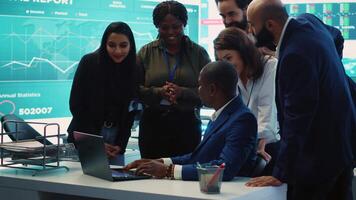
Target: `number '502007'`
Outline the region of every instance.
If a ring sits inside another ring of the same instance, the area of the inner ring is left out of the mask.
[[[52,111],[53,107],[39,107],[35,108],[19,108],[19,115],[35,115],[46,114],[50,114]]]

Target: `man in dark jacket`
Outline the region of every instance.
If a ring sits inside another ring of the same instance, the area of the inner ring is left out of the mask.
[[[278,159],[272,177],[262,177],[251,180],[247,185],[253,186],[280,185],[282,181],[288,184],[288,199],[352,199],[351,185],[353,176],[353,162],[355,153],[352,147],[352,141],[355,130],[355,107],[353,103],[347,78],[338,51],[335,47],[335,39],[322,22],[311,15],[303,15],[293,19],[289,18],[280,0],[253,0],[247,10],[247,19],[251,25],[251,29],[259,42],[266,42],[273,41],[277,46],[276,54],[279,60],[277,68],[276,85],[276,98],[278,115],[281,131],[281,146]]]

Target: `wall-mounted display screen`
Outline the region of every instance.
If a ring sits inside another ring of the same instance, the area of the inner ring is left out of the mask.
[[[102,35],[108,24],[114,21],[123,21],[129,24],[134,34],[137,49],[155,39],[157,35],[157,30],[152,21],[152,12],[158,1],[132,0],[115,1],[111,0],[61,0],[54,1],[34,0],[1,0],[0,5],[0,45],[0,116],[9,113],[14,113],[26,119],[61,117],[70,117],[68,102],[72,80],[79,61],[82,56],[97,49],[100,43]],[[184,31],[194,41],[198,42],[199,5],[186,5],[188,12],[189,21]]]
[[[25,119],[34,119],[71,117],[69,110],[69,95],[73,77],[79,61],[82,56],[98,48],[104,30],[111,21],[124,21],[130,25],[134,33],[137,50],[143,45],[155,39],[158,31],[152,22],[152,11],[159,1],[137,0],[14,0],[0,0],[0,7],[0,108],[0,117],[9,113],[14,113]],[[324,0],[282,0],[291,16],[295,16],[306,12],[315,14],[326,23],[340,29],[345,39],[343,58],[346,73],[356,79],[356,0],[344,0],[340,1]],[[206,48],[213,61],[214,59],[213,40],[224,27],[221,18],[218,13],[215,1],[211,0],[178,0],[186,5],[188,12],[188,24],[184,31],[194,41]]]
[[[341,0],[337,1],[325,0],[284,0],[287,10],[291,16],[296,16],[303,13],[311,13],[315,15],[319,18],[325,23],[329,25],[333,26],[337,28],[341,31],[344,38],[345,39],[343,55],[343,61],[346,72],[348,75],[356,79],[356,0]]]

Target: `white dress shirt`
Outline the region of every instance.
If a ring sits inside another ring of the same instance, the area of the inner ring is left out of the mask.
[[[219,116],[227,105],[236,98],[236,96],[234,97],[224,105],[212,114],[211,118],[211,122],[212,121],[214,122]]]
[[[277,59],[269,56],[265,56],[265,62],[263,74],[262,73],[261,77],[254,81],[249,79],[245,87],[239,78],[237,86],[237,94],[241,96],[242,100],[245,104],[251,111],[257,119],[258,127],[258,139],[266,139],[266,143],[272,143],[278,141],[280,138],[278,133],[279,131],[279,127],[277,117],[277,111],[275,101],[275,80]]]
[[[217,119],[227,105],[237,97],[235,97],[233,98],[223,106],[213,113],[211,117],[211,120],[214,121]],[[182,179],[182,165],[174,165],[174,179]],[[162,158],[165,165],[168,165],[173,164],[171,158]]]

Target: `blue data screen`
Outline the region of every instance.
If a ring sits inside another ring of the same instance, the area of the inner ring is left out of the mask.
[[[303,13],[310,13],[315,15],[325,23],[331,26],[338,28],[341,32],[345,40],[344,46],[343,57],[343,61],[346,73],[350,76],[356,79],[356,1],[312,1],[314,0],[306,1],[297,1],[288,0],[286,3],[286,8],[290,15],[291,16],[296,16]]]
[[[157,38],[157,30],[152,21],[152,11],[159,1],[135,0],[54,0],[0,0],[0,7],[0,89],[0,117],[9,113],[16,114],[25,119],[70,117],[69,106],[69,97],[72,80],[78,64],[82,56],[99,48],[102,35],[109,23],[116,21],[123,21],[129,24],[134,34],[137,51],[143,45],[152,41]],[[186,5],[189,21],[184,31],[193,41],[198,42],[199,5]]]

